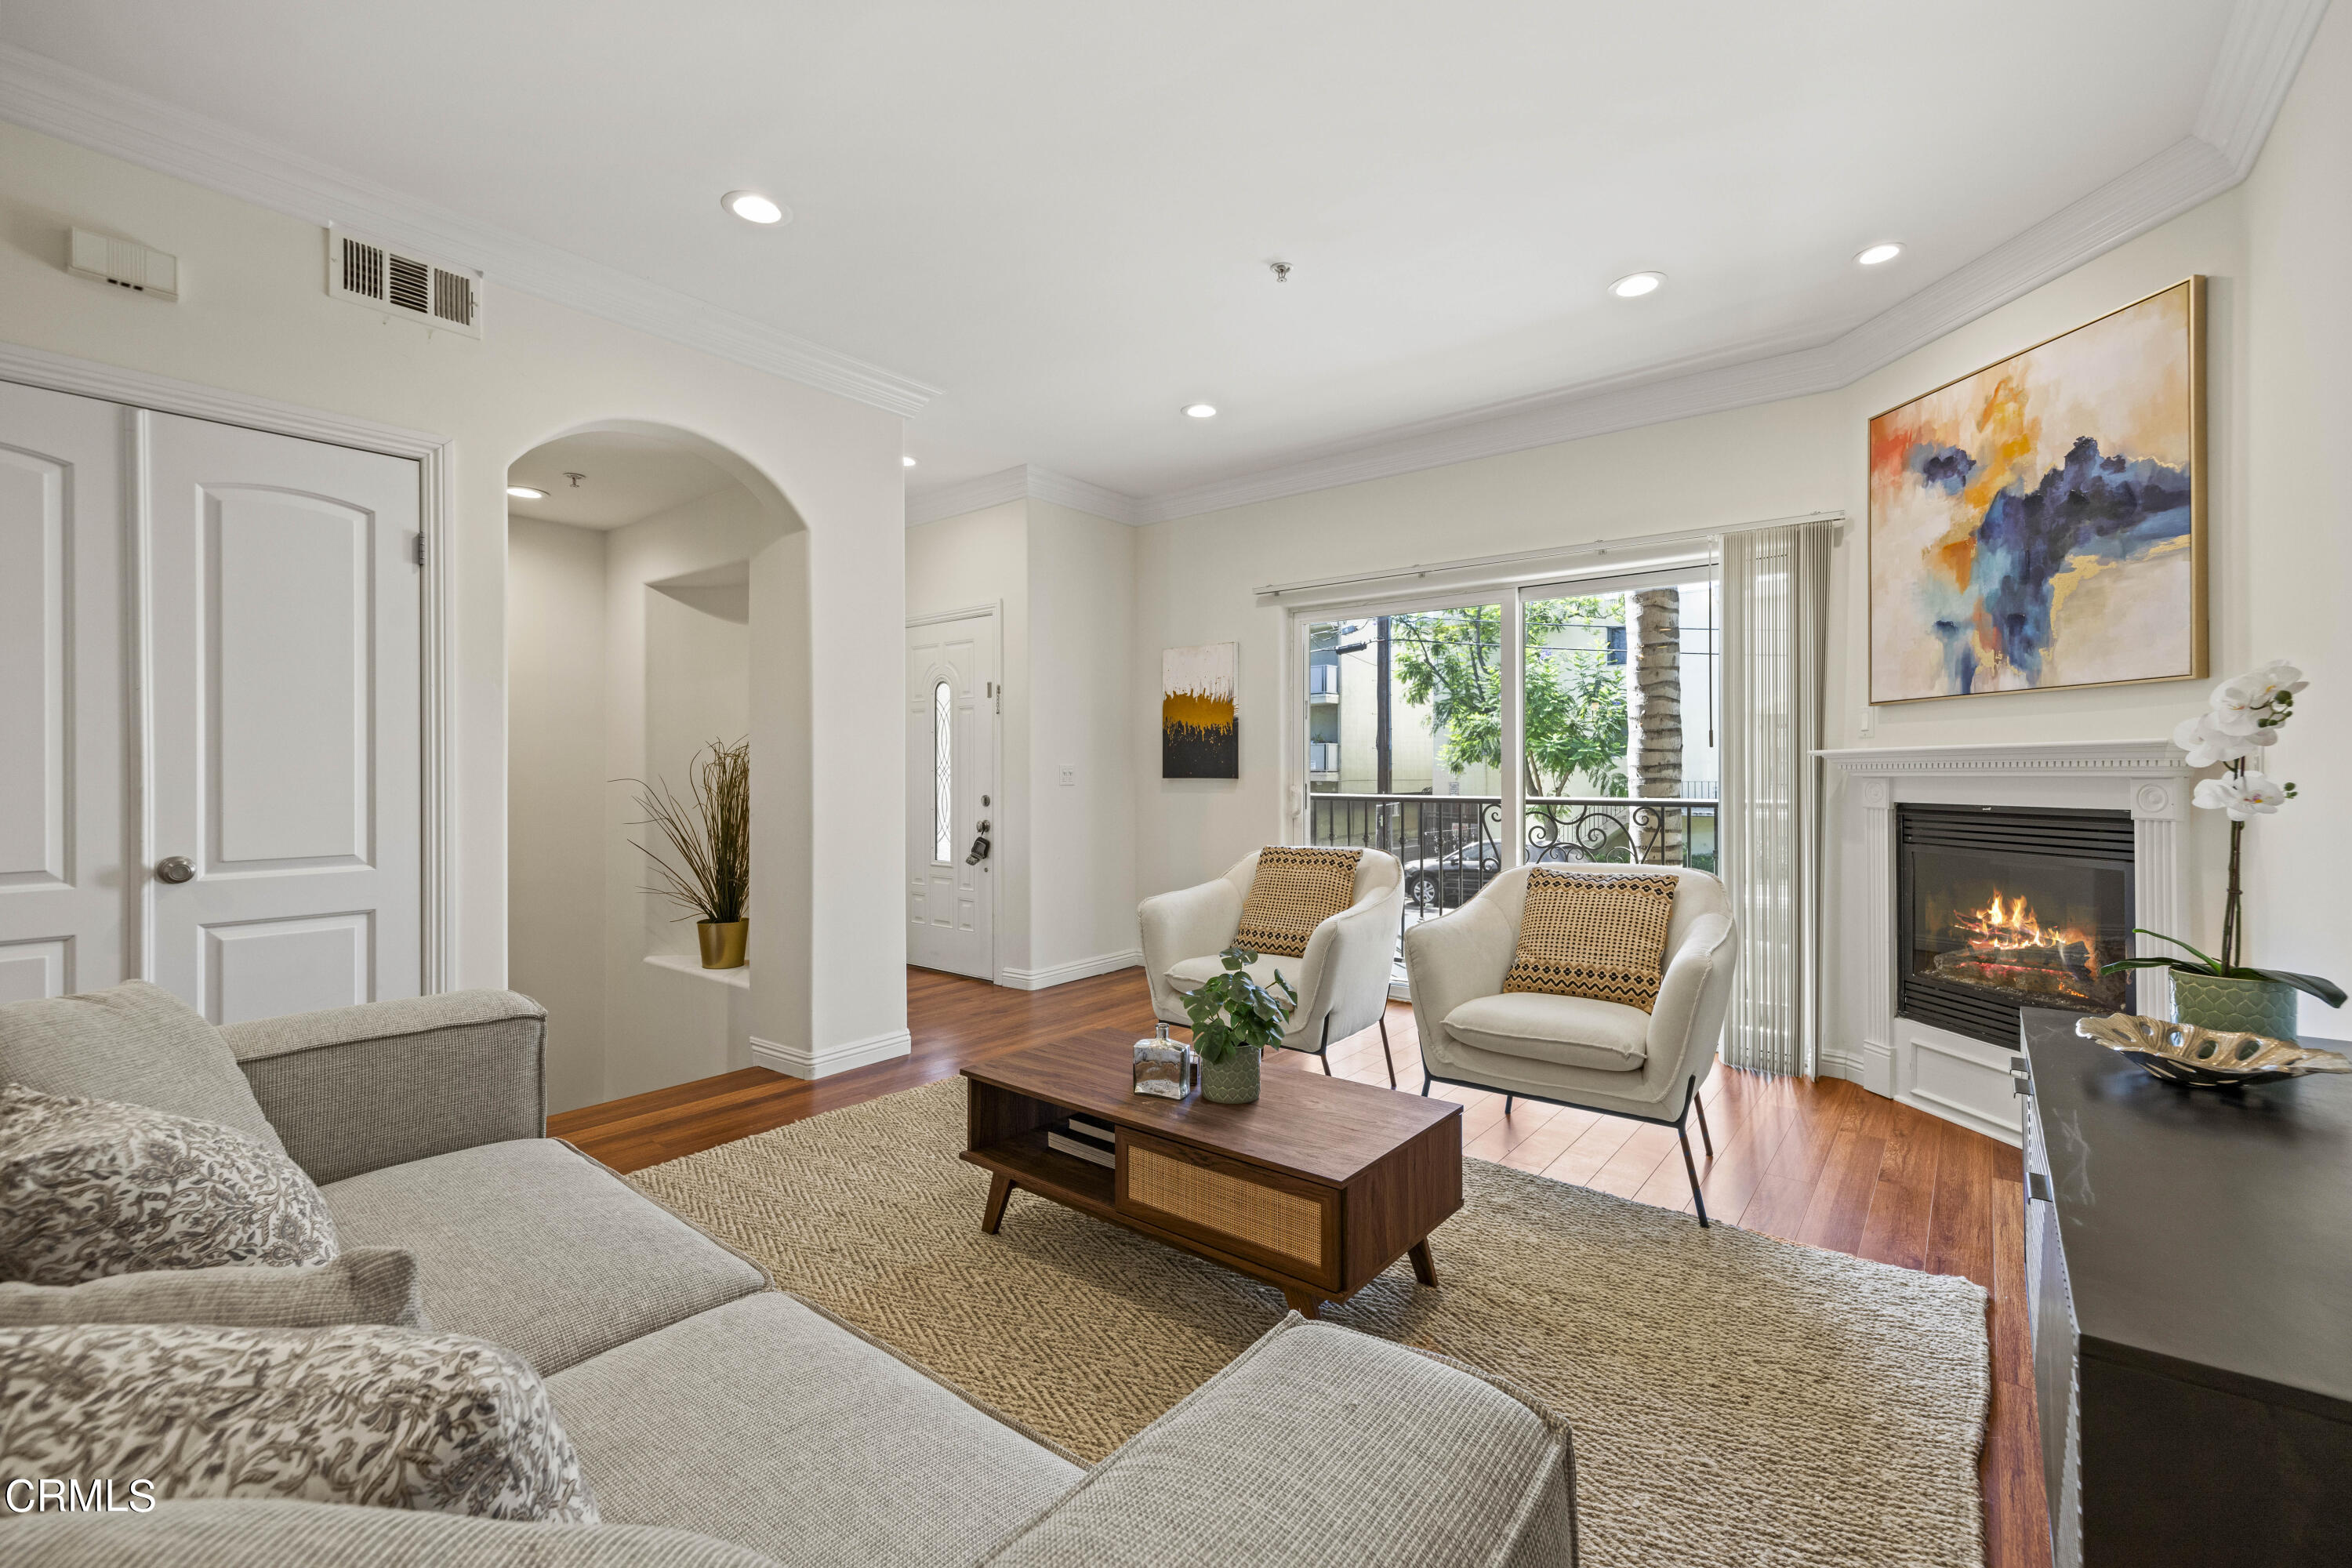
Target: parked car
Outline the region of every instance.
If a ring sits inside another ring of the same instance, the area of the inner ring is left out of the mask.
[[[1485,839],[1438,857],[1409,860],[1404,867],[1407,902],[1423,914],[1458,907],[1473,897],[1502,869],[1498,845]]]

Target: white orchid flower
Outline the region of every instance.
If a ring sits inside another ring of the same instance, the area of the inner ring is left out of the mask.
[[[2220,684],[2210,696],[2210,711],[2218,728],[2228,734],[2251,734],[2262,728],[2263,721],[2273,717],[2273,706],[2279,696],[2301,691],[2309,686],[2297,667],[2281,658]]]
[[[2181,721],[2172,734],[2173,743],[2187,753],[2187,766],[2198,768],[2233,762],[2275,742],[2275,729],[2255,728],[2249,732],[2233,732],[2221,729],[2215,721],[2215,715],[2210,712]]]
[[[2261,773],[2248,773],[2242,776],[2230,775],[2200,781],[2196,786],[2192,801],[2197,807],[2223,810],[2233,822],[2246,822],[2256,815],[2273,814],[2288,797],[2284,788]]]

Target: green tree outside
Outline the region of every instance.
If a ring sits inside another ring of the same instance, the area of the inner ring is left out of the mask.
[[[1571,631],[1624,626],[1625,600],[1622,595],[1536,600],[1527,605],[1526,752],[1521,763],[1529,797],[1564,795],[1578,774],[1588,778],[1601,795],[1625,795],[1628,733],[1624,667],[1611,662],[1607,647],[1579,648],[1552,646]],[[1477,764],[1502,768],[1500,721],[1500,609],[1492,605],[1391,617],[1395,674],[1407,701],[1426,708],[1446,736],[1443,758],[1457,773]]]

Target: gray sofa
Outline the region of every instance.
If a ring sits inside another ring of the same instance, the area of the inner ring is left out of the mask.
[[[220,1031],[269,1128],[321,1187],[344,1247],[397,1246],[416,1255],[432,1325],[510,1347],[540,1370],[593,1488],[603,1524],[539,1525],[289,1500],[168,1501],[148,1515],[19,1517],[0,1521],[13,1564],[658,1564],[677,1568],[766,1563],[1104,1568],[1119,1564],[1553,1564],[1575,1560],[1573,1461],[1565,1425],[1507,1389],[1451,1363],[1333,1326],[1286,1320],[1145,1432],[1091,1470],[817,1309],[773,1288],[762,1272],[562,1142],[543,1138],[543,1010],[513,993],[471,992],[232,1026]],[[226,1063],[59,1043],[47,1053],[17,1042],[5,1067],[36,1089],[135,1101],[178,1112],[230,1097]]]

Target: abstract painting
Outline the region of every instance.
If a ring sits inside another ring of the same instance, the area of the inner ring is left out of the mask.
[[[2197,677],[2206,674],[2202,452],[2201,279],[2193,278],[1880,415],[1869,422],[1870,700],[1875,704],[1979,693]]]
[[[1238,755],[1234,698],[1237,644],[1231,642],[1163,650],[1162,713],[1162,777],[1237,779]]]

